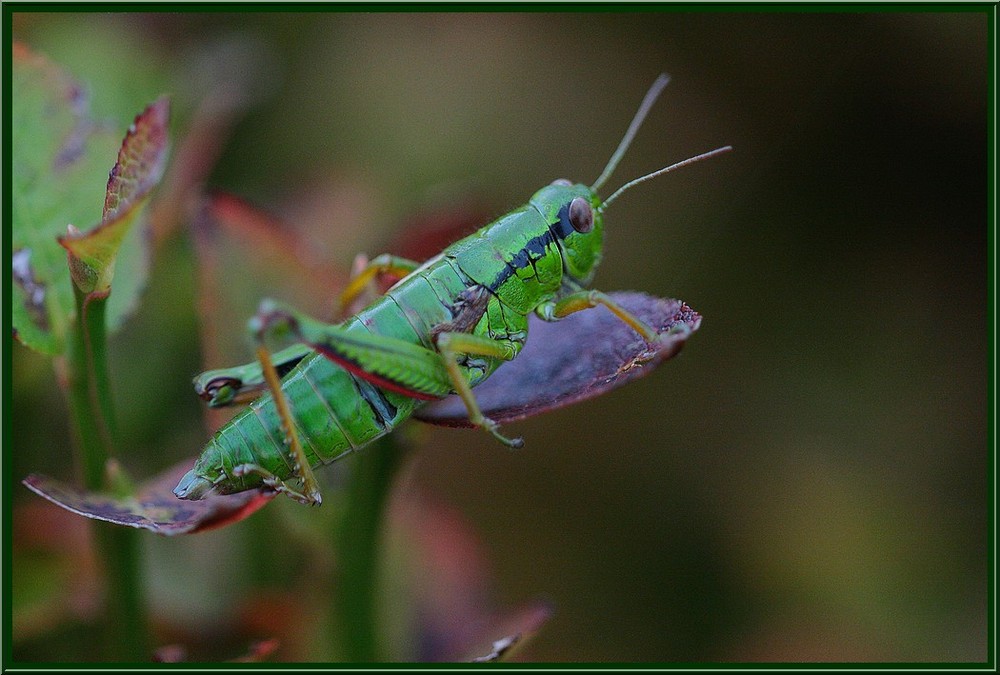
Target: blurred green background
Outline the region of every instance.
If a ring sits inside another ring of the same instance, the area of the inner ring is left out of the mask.
[[[401,433],[413,446],[395,495],[384,611],[397,658],[415,658],[410,623],[431,622],[426,606],[452,621],[545,600],[554,614],[517,658],[544,661],[974,661],[986,659],[990,470],[987,430],[987,17],[986,13],[828,13],[691,11],[650,13],[326,13],[14,14],[14,37],[53,58],[86,86],[95,115],[121,127],[163,91],[173,96],[175,150],[209,101],[228,120],[196,148],[222,144],[204,183],[246,199],[300,228],[315,254],[345,273],[357,251],[377,255],[414,216],[475,203],[487,219],[524,202],[535,189],[560,176],[591,183],[605,164],[648,86],[661,70],[673,78],[606,191],[635,176],[723,144],[736,151],[636,188],[608,211],[606,256],[595,285],[604,290],[635,289],[688,301],[705,319],[683,354],[644,379],[610,395],[506,428],[528,442],[521,452],[508,452],[479,432],[412,426]],[[198,659],[232,658],[251,640],[280,635],[279,661],[329,658],[316,631],[333,588],[327,527],[336,497],[318,510],[279,500],[235,527],[185,538],[143,537],[147,589],[158,644],[184,643]],[[186,220],[159,245],[141,309],[112,342],[111,362],[126,467],[145,478],[197,454],[208,435],[189,380],[204,364],[195,304],[199,275]],[[26,660],[94,660],[87,627],[99,613],[99,598],[80,586],[94,562],[83,553],[83,520],[50,512],[40,499],[14,484],[14,656]],[[15,345],[13,368],[13,481],[35,471],[73,480],[66,406],[49,362]],[[233,261],[218,272],[239,298],[232,316],[247,316],[265,294],[327,308],[338,289],[305,285],[296,297]],[[241,320],[209,327],[234,346],[225,359],[250,360]],[[412,511],[438,514],[455,528],[434,528]],[[336,494],[339,466],[323,471],[326,494]],[[455,591],[463,572],[476,592]]]

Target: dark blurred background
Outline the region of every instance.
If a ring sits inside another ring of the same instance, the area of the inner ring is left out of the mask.
[[[507,427],[528,443],[511,453],[478,432],[411,426],[400,433],[414,445],[393,499],[435,505],[477,546],[484,608],[514,608],[543,598],[554,614],[518,657],[530,661],[974,661],[986,659],[990,467],[987,431],[987,150],[988,54],[986,13],[669,12],[632,14],[460,13],[15,14],[13,35],[61,64],[87,87],[95,115],[124,125],[163,91],[173,96],[175,149],[209,102],[226,113],[209,140],[221,144],[204,184],[238,195],[293,225],[331,268],[347,271],[356,252],[381,253],[408,222],[437,213],[481,213],[480,224],[522,203],[539,187],[560,176],[590,183],[599,174],[651,81],[663,70],[674,78],[605,191],[648,171],[727,143],[736,151],[637,187],[608,210],[606,256],[595,285],[604,290],[634,289],[685,300],[705,317],[683,354],[646,378],[607,396]],[[186,538],[144,537],[147,590],[160,642],[206,640],[202,659],[227,658],[246,643],[294,625],[296,638],[284,637],[280,660],[329,658],[315,630],[329,586],[328,524],[334,498],[318,510],[279,500],[236,527]],[[197,454],[208,435],[189,379],[199,370],[251,359],[241,320],[210,327],[235,346],[223,363],[205,363],[195,306],[199,274],[186,218],[159,245],[142,307],[112,343],[111,363],[127,468],[143,478]],[[86,627],[98,603],[81,588],[75,522],[47,512],[38,498],[15,485],[14,654],[27,660],[89,659]],[[14,480],[34,470],[72,481],[66,406],[48,360],[14,347]],[[420,528],[396,516],[386,566],[386,623],[406,636],[405,588],[431,584],[405,567]],[[304,285],[295,297],[234,261],[218,272],[240,292],[232,316],[247,316],[265,294],[328,308],[338,289]],[[59,546],[26,534],[52,517]],[[339,468],[323,471],[327,494],[336,492]]]

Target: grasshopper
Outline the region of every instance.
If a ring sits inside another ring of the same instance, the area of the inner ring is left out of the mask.
[[[322,500],[312,468],[332,462],[391,431],[425,402],[457,393],[465,404],[470,422],[509,447],[521,448],[523,439],[505,437],[478,404],[473,390],[503,363],[517,357],[528,337],[528,315],[532,312],[545,321],[554,321],[601,304],[653,345],[659,334],[599,290],[588,288],[603,252],[603,215],[610,204],[629,188],[662,174],[732,149],[725,146],[629,181],[603,201],[597,193],[613,172],[669,78],[661,74],[649,89],[624,136],[599,178],[590,187],[561,178],[537,191],[527,203],[450,246],[423,264],[389,255],[380,255],[354,276],[341,295],[341,307],[349,306],[381,274],[403,277],[364,310],[337,324],[325,324],[280,303],[264,300],[248,326],[258,342],[257,361],[240,367],[209,371],[195,378],[195,390],[214,407],[251,401],[249,406],[214,435],[191,471],[182,478],[173,493],[182,500],[264,487],[312,505]],[[265,336],[292,336],[296,344],[272,355],[264,346]]]

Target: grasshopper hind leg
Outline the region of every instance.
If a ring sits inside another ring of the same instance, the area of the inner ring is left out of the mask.
[[[262,477],[264,485],[275,491],[284,493],[307,505],[320,505],[322,501],[318,483],[298,437],[287,400],[281,387],[281,379],[272,361],[270,353],[265,344],[265,337],[268,332],[281,324],[280,318],[276,321],[272,302],[265,300],[261,304],[257,314],[251,319],[249,327],[257,342],[257,357],[261,367],[261,373],[274,399],[292,464],[293,476],[299,479],[302,485],[301,491],[294,489],[283,480],[264,468],[254,464],[244,464],[234,469],[234,474],[239,471],[241,475],[256,473]]]
[[[265,487],[275,492],[284,494],[305,505],[318,505],[322,504],[322,498],[317,488],[310,490],[303,479],[303,487],[301,491],[292,487],[285,481],[266,469],[256,464],[247,463],[236,466],[232,470],[232,475],[237,478],[252,474],[260,476]]]

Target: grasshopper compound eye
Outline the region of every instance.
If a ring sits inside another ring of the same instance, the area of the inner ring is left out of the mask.
[[[571,201],[568,212],[568,217],[571,225],[577,232],[584,233],[590,232],[593,228],[594,223],[593,214],[593,210],[589,202],[584,197],[576,197]]]
[[[564,178],[560,178],[553,181],[550,185],[557,186],[568,187],[572,186],[572,182],[569,180]]]

